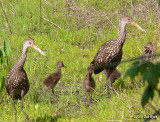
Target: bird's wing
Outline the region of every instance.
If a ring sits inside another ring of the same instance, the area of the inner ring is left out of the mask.
[[[59,79],[59,77],[58,73],[54,73],[52,74],[46,78],[44,82],[43,81],[44,86],[45,84],[47,88],[48,87],[54,84],[56,84]]]
[[[29,81],[26,73],[24,69],[23,68],[20,70],[15,69],[17,68],[11,68],[7,75],[5,86],[7,91],[13,99],[14,96],[14,99],[21,99],[21,92],[23,89],[24,93],[23,91],[23,96],[28,92],[29,88]]]
[[[111,42],[114,40],[109,40],[111,41],[108,41],[101,46],[98,51],[96,55],[91,63],[95,65],[96,66],[97,66],[94,72],[96,73],[94,74],[96,74],[104,70],[104,65],[107,64],[111,63],[112,61],[110,57],[112,56],[112,53],[110,52],[113,52],[114,44]]]

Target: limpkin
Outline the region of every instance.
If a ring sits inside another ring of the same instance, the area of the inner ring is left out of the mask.
[[[154,55],[156,52],[156,48],[154,44],[151,43],[153,42],[148,42],[144,47],[144,53],[145,54],[141,55],[146,57],[141,60],[144,61],[152,61],[153,59],[153,57],[148,57],[146,56]]]
[[[57,65],[57,69],[56,73],[54,73],[48,76],[43,83],[46,87],[46,88],[40,95],[40,99],[44,93],[45,92],[51,89],[52,89],[52,93],[54,94],[54,88],[58,82],[61,78],[61,67],[65,67],[62,61],[58,61]]]
[[[24,112],[23,107],[23,101],[24,97],[27,93],[29,90],[29,81],[27,75],[27,74],[24,69],[23,67],[27,56],[27,51],[28,47],[31,47],[39,51],[43,56],[47,57],[44,52],[35,45],[34,41],[30,38],[26,40],[23,45],[23,51],[21,56],[17,63],[11,68],[7,75],[6,81],[5,84],[6,89],[9,95],[12,99],[13,101],[15,117],[15,121],[17,121],[17,117],[16,115],[17,113],[15,105],[15,100],[18,99],[22,100],[21,109],[22,111],[25,115],[25,121],[26,119],[30,120],[27,114]]]
[[[110,84],[111,82],[111,87],[112,85],[115,81],[116,80],[121,76],[121,74],[116,68],[112,73],[109,78]]]
[[[92,92],[94,91],[95,87],[95,82],[92,76],[92,74],[94,70],[94,65],[93,64],[89,64],[91,65],[87,68],[87,72],[85,78],[83,80],[83,88],[82,88],[85,95],[85,101],[86,99],[86,92],[89,92],[90,94],[90,103],[92,103]]]
[[[122,58],[122,48],[126,38],[126,26],[127,24],[131,24],[138,28],[138,29],[143,31],[145,32],[147,32],[143,29],[137,24],[133,21],[132,17],[128,16],[125,16],[121,18],[119,22],[120,23],[119,28],[119,36],[116,38],[108,41],[103,44],[98,51],[96,55],[91,63],[95,65],[94,72],[96,75],[104,70],[106,70],[106,77],[107,93],[109,98],[109,88],[111,88],[110,83],[109,85],[108,79],[110,75],[115,69],[119,64]]]

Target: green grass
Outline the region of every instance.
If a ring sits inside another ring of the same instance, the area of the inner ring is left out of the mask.
[[[30,84],[30,89],[24,100],[24,110],[29,116],[32,121],[66,121],[70,122],[81,121],[96,121],[117,120],[126,121],[132,119],[134,115],[150,115],[154,113],[154,110],[148,105],[144,108],[142,108],[140,102],[145,86],[140,85],[143,77],[139,76],[132,80],[128,77],[124,79],[123,76],[125,72],[129,67],[131,63],[120,64],[117,69],[122,73],[122,77],[114,83],[114,88],[118,90],[121,95],[117,96],[112,93],[112,97],[108,100],[106,97],[106,90],[104,85],[105,81],[105,75],[102,73],[93,76],[96,82],[96,88],[93,97],[94,101],[92,105],[88,106],[83,103],[82,80],[84,77],[88,66],[93,59],[100,46],[105,42],[118,36],[118,19],[125,15],[131,15],[131,10],[130,1],[124,0],[125,1],[116,0],[112,1],[106,0],[101,1],[89,0],[89,6],[86,5],[87,0],[75,0],[77,4],[72,1],[70,4],[71,8],[68,14],[66,10],[66,4],[64,0],[55,1],[54,6],[54,14],[52,14],[53,7],[42,0],[42,16],[57,24],[61,29],[57,28],[43,20],[40,26],[39,0],[35,1],[28,0],[24,1],[13,0],[9,0],[4,3],[6,14],[10,23],[13,34],[10,36],[8,30],[5,25],[5,20],[2,11],[0,11],[1,18],[0,21],[0,48],[6,39],[10,44],[12,52],[9,61],[9,65],[13,66],[21,56],[23,43],[26,38],[31,37],[35,40],[35,44],[44,51],[48,58],[47,59],[33,49],[29,49],[28,52],[27,59],[24,66],[28,76]],[[144,46],[147,42],[152,41],[150,42],[158,41],[159,37],[157,37],[158,25],[158,20],[155,19],[155,11],[150,7],[143,5],[142,0],[138,0],[133,3],[135,11],[138,11],[138,6],[142,5],[148,10],[146,16],[143,15],[143,11],[141,11],[132,18],[148,32],[145,34],[129,24],[127,27],[127,37],[123,47],[123,60],[125,60],[142,55]],[[44,88],[42,83],[46,77],[56,71],[56,63],[61,59],[67,67],[62,69],[62,79],[56,87],[55,92],[57,96],[55,96],[49,91],[39,100],[39,95]],[[5,91],[0,103],[1,114],[0,112],[0,121],[5,121],[9,122],[14,120],[14,113],[13,104],[11,99]],[[16,104],[18,119],[18,121],[24,121],[25,117],[20,108],[21,103],[17,100]],[[158,107],[159,103],[158,95],[156,95],[152,104]],[[55,111],[58,111],[58,116],[54,115]],[[141,119],[135,119],[135,121],[141,121]],[[138,84],[133,81],[137,80]],[[51,4],[51,0],[47,1]],[[142,14],[142,18],[138,17]],[[102,75],[102,79],[98,78]]]

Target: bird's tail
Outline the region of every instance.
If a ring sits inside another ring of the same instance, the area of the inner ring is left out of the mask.
[[[104,70],[104,66],[102,65],[103,66],[99,65],[101,66],[95,66],[94,70],[94,74],[97,74],[103,71]],[[94,61],[92,61],[91,64],[94,64]]]

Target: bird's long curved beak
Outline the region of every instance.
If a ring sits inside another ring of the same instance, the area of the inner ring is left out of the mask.
[[[140,30],[146,33],[147,33],[143,28],[133,21],[131,21],[130,24],[134,25],[136,27]]]
[[[46,54],[39,48],[35,45],[32,45],[32,48],[36,49],[38,51],[44,56],[47,58]]]

